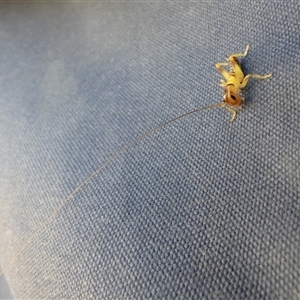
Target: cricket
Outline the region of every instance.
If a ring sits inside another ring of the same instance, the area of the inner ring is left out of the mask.
[[[250,78],[250,77],[258,79],[266,79],[272,76],[272,73],[266,75],[250,74],[245,76],[242,70],[238,57],[243,57],[247,56],[250,46],[248,43],[244,52],[245,53],[240,53],[232,54],[228,57],[227,62],[216,63],[217,70],[222,74],[225,80],[221,79],[220,86],[224,87],[223,102],[219,105],[232,114],[231,120],[229,121],[233,122],[236,118],[237,110],[241,108],[244,100],[240,93],[242,89],[246,86]],[[227,72],[222,66],[226,66],[230,69]]]
[[[61,202],[45,220],[25,241],[4,267],[0,273],[0,276],[11,267],[18,258],[26,249],[30,245],[32,240],[36,238],[39,234],[53,219],[60,211],[77,193],[80,190],[98,174],[124,152],[149,135],[174,122],[195,113],[205,110],[220,107],[231,113],[231,117],[230,121],[232,122],[236,119],[237,110],[241,109],[244,99],[241,95],[241,91],[247,84],[250,78],[262,79],[266,79],[272,76],[272,73],[265,75],[252,74],[244,75],[238,58],[247,56],[250,45],[247,45],[244,53],[240,53],[232,54],[228,57],[227,62],[222,62],[215,65],[218,71],[223,75],[224,79],[221,79],[220,86],[224,87],[224,93],[222,102],[199,108],[194,109],[162,123],[142,134],[132,141],[127,144],[104,162],[103,164],[96,169],[82,182],[64,199]],[[228,68],[228,72],[222,67],[227,66]]]

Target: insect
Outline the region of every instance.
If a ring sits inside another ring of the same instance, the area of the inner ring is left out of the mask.
[[[249,73],[246,77],[242,71],[238,57],[245,57],[249,51],[250,45],[248,44],[245,49],[244,53],[240,53],[232,54],[228,57],[227,62],[217,63],[216,67],[221,73],[226,80],[221,79],[220,86],[224,87],[223,102],[219,105],[232,114],[231,120],[229,121],[233,122],[236,118],[237,110],[240,109],[244,99],[240,94],[241,90],[246,86],[250,77],[260,79],[266,79],[272,76],[272,73],[266,75],[250,74]],[[228,66],[230,71],[227,71],[221,66]]]
[[[232,114],[231,121],[234,121],[236,115],[236,111],[241,108],[241,106],[244,100],[240,94],[241,89],[245,87],[250,77],[261,79],[269,78],[272,74],[263,75],[251,74],[244,76],[237,58],[246,56],[249,49],[249,45],[247,45],[245,52],[230,55],[227,62],[215,64],[217,68],[227,81],[221,80],[221,86],[225,87],[224,91],[223,102],[195,109],[173,118],[149,130],[132,141],[127,144],[96,169],[64,199],[61,202],[39,227],[29,236],[18,250],[4,267],[0,273],[0,276],[17,260],[20,255],[30,244],[32,240],[38,236],[40,232],[44,229],[59,212],[77,193],[82,188],[93,178],[124,152],[138,142],[147,136],[155,132],[169,124],[174,122],[187,116],[204,110],[220,107],[228,111]],[[229,66],[229,72],[223,69],[222,66]]]

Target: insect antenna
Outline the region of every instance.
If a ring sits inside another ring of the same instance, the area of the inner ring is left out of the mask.
[[[95,176],[105,168],[119,156],[124,152],[135,144],[149,135],[159,130],[167,125],[185,117],[190,115],[204,110],[211,109],[224,106],[223,102],[211,105],[199,108],[194,109],[171,119],[162,123],[142,134],[132,141],[127,144],[117,152],[109,158],[99,167],[93,172],[80,184],[59,204],[41,225],[29,236],[21,246],[15,255],[12,256],[12,257],[4,267],[0,273],[1,277],[7,269],[9,269],[18,258],[23,252],[30,244],[33,239],[38,236],[38,235],[50,222],[59,212],[76,194],[79,190],[83,187]]]

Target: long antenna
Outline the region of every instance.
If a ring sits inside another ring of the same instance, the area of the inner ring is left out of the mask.
[[[95,176],[125,151],[144,138],[150,134],[155,132],[167,125],[178,120],[187,116],[201,111],[218,107],[224,107],[224,102],[204,107],[195,109],[180,115],[169,120],[157,126],[142,134],[132,141],[127,144],[121,149],[109,158],[99,167],[92,173],[80,184],[61,202],[47,218],[34,232],[21,246],[15,255],[14,254],[5,267],[1,270],[0,276],[4,274],[4,273],[17,259],[22,253],[29,245],[33,239],[37,236],[68,202],[72,199],[77,192],[84,186]]]

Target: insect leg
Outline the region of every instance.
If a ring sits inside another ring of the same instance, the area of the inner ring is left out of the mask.
[[[219,85],[223,87],[225,87],[227,84],[222,78]]]
[[[225,66],[229,64],[230,63],[218,63],[215,65],[218,71],[222,74],[224,78],[228,81],[229,77],[230,77],[230,73],[223,68],[221,67],[224,66]],[[223,84],[222,82],[221,80],[221,84]]]
[[[229,62],[219,62],[221,63],[217,63],[216,65],[221,66],[228,66],[229,64]]]
[[[246,47],[245,51],[243,52],[245,53],[241,53],[231,54],[230,57],[243,57],[247,56],[250,46],[250,45],[249,43]]]
[[[237,112],[237,109],[241,108],[239,107],[232,108],[227,106],[226,103],[221,103],[219,106],[226,110],[232,114],[230,121],[231,122],[233,122],[235,120]]]
[[[241,88],[244,88],[247,84],[250,78],[250,77],[263,80],[264,79],[266,79],[272,76],[272,73],[265,75],[253,74],[249,74],[246,76],[245,77],[242,82],[241,84]]]

